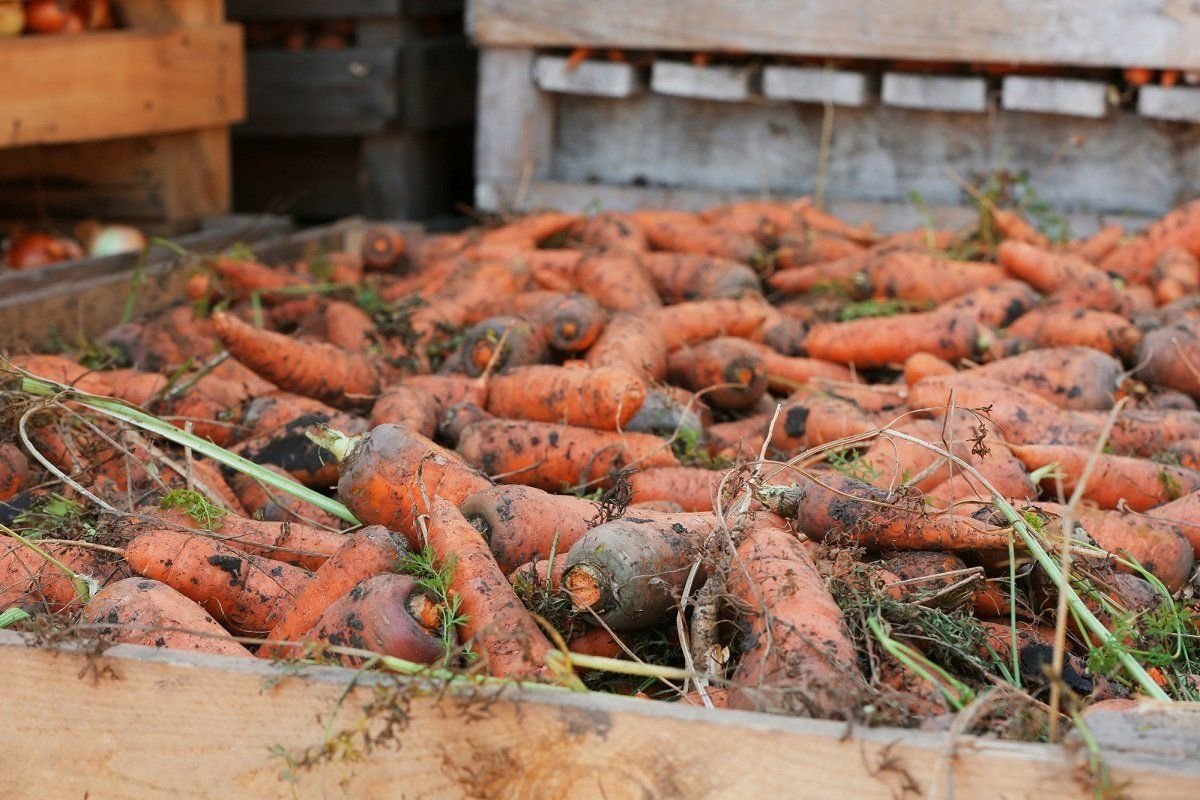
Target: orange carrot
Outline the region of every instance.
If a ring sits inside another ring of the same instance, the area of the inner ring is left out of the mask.
[[[612,212],[595,215],[579,224],[573,232],[574,239],[586,248],[595,248],[606,251],[641,253],[646,251],[649,246],[643,230],[634,220],[626,215]]]
[[[584,357],[592,367],[613,367],[626,369],[644,376],[650,381],[662,381],[667,375],[668,346],[666,338],[657,325],[641,317],[625,314],[616,314]]]
[[[1002,327],[1006,326],[1036,306],[1041,298],[1025,281],[1005,280],[966,293],[941,305],[942,310],[950,312],[969,314],[980,324],[991,327]]]
[[[1026,338],[1042,347],[1086,346],[1124,358],[1130,358],[1141,339],[1141,332],[1122,316],[1113,313],[1080,309],[1063,308],[1048,310],[1036,309],[1022,316],[1009,327],[1008,332],[1011,336]]]
[[[265,485],[250,475],[239,473],[230,478],[229,484],[242,508],[250,518],[276,522],[299,522],[313,526],[339,530],[347,524],[326,511],[285,492]],[[290,477],[286,470],[276,465],[260,465],[265,469],[281,476]]]
[[[918,352],[910,356],[904,363],[904,379],[906,384],[910,386],[926,378],[955,374],[957,371],[952,364],[940,358],[924,352]]]
[[[305,281],[301,278],[284,270],[268,266],[252,260],[224,257],[219,257],[212,261],[212,269],[219,278],[225,295],[234,299],[245,299],[254,293],[268,300],[274,297],[279,297],[278,290],[288,287],[304,285]]]
[[[1111,408],[1124,380],[1124,369],[1120,362],[1106,354],[1088,347],[1050,347],[994,361],[966,374],[1026,389],[1064,408],[1094,410]]]
[[[42,611],[56,613],[76,608],[80,601],[74,582],[57,567],[45,560],[42,556],[11,537],[0,535],[0,608],[18,606],[33,613]],[[65,544],[41,544],[41,549],[58,560],[74,573],[96,579],[100,585],[128,576],[128,571],[122,572],[123,564],[107,563],[94,551]]]
[[[567,230],[581,220],[581,216],[554,212],[543,212],[527,215],[484,233],[480,240],[482,244],[515,244],[530,250],[537,248],[540,243]]]
[[[349,438],[327,431],[322,442],[337,460],[339,469],[338,497],[361,522],[385,526],[389,530],[403,533],[415,548],[419,545],[417,516],[429,513],[428,500],[438,495],[457,503],[491,485],[488,479],[463,461],[457,454],[399,426],[384,424],[359,437]]]
[[[610,310],[634,312],[658,308],[663,305],[650,274],[639,258],[632,254],[615,252],[589,255],[581,259],[575,270],[575,289],[591,296],[602,306]]]
[[[1200,287],[1200,264],[1192,253],[1181,249],[1168,249],[1161,254],[1155,263],[1153,277],[1156,299],[1160,305],[1169,303],[1191,293],[1195,293]]]
[[[559,351],[567,353],[583,353],[593,345],[600,335],[606,323],[606,312],[595,300],[586,294],[570,293],[547,293],[546,297],[527,310],[527,317],[540,325],[542,334],[549,345]]]
[[[992,223],[996,229],[1005,239],[1001,246],[1010,243],[1024,243],[1044,249],[1050,245],[1048,239],[1020,216],[1018,212],[1006,209],[990,208]]]
[[[929,449],[903,439],[888,436],[886,431],[879,435],[856,460],[870,476],[866,481],[879,488],[896,489],[902,486],[913,486],[922,490],[932,489],[949,476],[950,466],[943,457]],[[940,447],[950,446],[951,452],[961,457],[965,454],[966,448],[956,447],[954,442],[943,443],[945,432],[940,424],[928,419],[906,419],[889,428]]]
[[[745,294],[761,294],[761,286],[757,273],[749,267],[736,261],[684,253],[645,253],[640,256],[641,263],[652,280],[655,290],[665,303],[675,303],[692,300],[741,296]]]
[[[371,417],[371,425],[390,424],[400,425],[427,438],[432,438],[437,430],[443,408],[435,396],[420,387],[402,382],[386,388],[379,396],[372,408]]]
[[[548,558],[552,550],[562,555],[600,519],[600,508],[590,500],[569,495],[554,495],[529,486],[512,485],[492,487],[469,497],[461,504],[461,512],[483,536],[501,569],[508,573],[523,563]]]
[[[628,467],[675,466],[679,463],[663,439],[650,434],[619,433],[540,422],[500,420],[486,420],[470,425],[462,433],[457,449],[467,461],[503,483],[518,483],[552,491],[579,485],[609,485],[612,473]]]
[[[1139,367],[1136,375],[1145,382],[1179,390],[1195,398],[1200,398],[1200,317],[1185,319],[1173,325],[1149,331],[1140,344],[1134,361]]]
[[[417,663],[433,664],[445,655],[445,646],[439,637],[441,614],[439,603],[411,576],[384,572],[362,580],[347,592],[328,603],[310,629],[296,637],[304,644],[323,643],[360,649]],[[343,654],[337,657],[342,666],[361,667],[368,657]],[[304,655],[305,647],[299,646],[285,652],[294,657]]]
[[[674,350],[723,335],[748,338],[760,329],[768,316],[770,307],[760,297],[751,296],[738,299],[720,299],[679,303],[668,307],[647,312],[645,317],[659,329],[666,341],[668,350]]]
[[[278,621],[289,604],[311,579],[311,574],[304,569],[242,552],[211,538],[165,529],[141,531],[126,545],[125,556],[131,568],[138,574],[163,582],[199,604],[234,632],[250,635],[266,635]]]
[[[723,472],[692,467],[660,467],[637,471],[629,477],[633,505],[662,500],[675,501],[684,512],[712,511],[717,490],[723,476]]]
[[[715,407],[730,410],[744,410],[753,406],[766,392],[768,380],[762,357],[752,344],[734,337],[718,337],[691,347],[685,347],[670,354],[668,370],[672,382],[693,391],[702,393],[707,403]]]
[[[181,396],[167,402],[167,412],[161,416],[182,428],[189,422],[193,425],[193,434],[227,447],[241,437],[236,421],[243,417],[245,407],[253,398],[244,383],[224,379],[210,374],[201,378]]]
[[[256,329],[228,314],[219,312],[213,315],[213,321],[219,336],[232,355],[254,371],[281,388],[340,407],[362,407],[370,404],[391,372],[390,368],[369,357],[320,342],[304,342],[274,332]]]
[[[975,356],[986,345],[987,334],[968,314],[935,311],[889,317],[868,318],[839,323],[817,325],[811,328],[806,339],[806,346],[811,357],[848,364],[863,368],[901,364],[914,353],[925,352],[950,361]]]
[[[361,248],[361,253],[365,268],[379,271],[392,269],[406,256],[406,240],[404,234],[396,228],[391,226],[377,225],[370,228],[364,233]]]
[[[627,516],[598,526],[587,532],[569,551],[563,583],[575,607],[584,613],[586,620],[593,611],[609,627],[618,631],[642,629],[660,624],[675,615],[677,592],[682,588],[705,537],[712,532],[717,520],[710,512],[640,518]],[[701,565],[697,578],[701,584],[706,571]]]
[[[814,379],[823,378],[841,382],[853,382],[855,378],[853,371],[838,363],[811,358],[782,355],[767,345],[756,345],[753,349],[761,358],[767,377],[769,390],[782,393],[790,392]]]
[[[493,376],[489,382],[486,410],[499,417],[563,423],[606,430],[620,430],[635,416],[645,399],[646,386],[634,372],[611,367],[575,368],[539,365],[515,368],[502,375]]]
[[[198,604],[164,583],[143,578],[128,578],[109,585],[93,596],[80,617],[80,624],[98,626],[96,633],[103,640],[114,642],[250,658],[250,652],[235,640]]]
[[[1101,228],[1089,237],[1071,241],[1063,248],[1065,251],[1081,257],[1093,264],[1100,264],[1106,256],[1116,248],[1121,240],[1125,235],[1125,230],[1121,225],[1111,224]]]
[[[8,443],[0,443],[0,502],[8,500],[29,486],[34,478],[34,472],[23,452],[16,444]]]
[[[785,232],[778,237],[778,247],[773,253],[777,270],[786,270],[833,261],[858,255],[866,251],[863,246],[843,237],[832,234],[822,234],[812,231]]]
[[[1073,281],[1099,271],[1094,265],[1081,257],[1065,253],[1052,252],[1045,245],[1037,246],[1023,241],[1008,239],[999,245],[996,252],[999,263],[1016,277],[1024,281],[1042,293],[1054,292]]]
[[[1154,264],[1164,251],[1173,248],[1181,248],[1195,255],[1200,254],[1200,200],[1194,200],[1173,210],[1130,241],[1112,251],[1099,265],[1103,269],[1121,275],[1133,283],[1148,283],[1152,277]]]
[[[1001,282],[1006,278],[1005,271],[994,264],[948,260],[915,250],[892,250],[880,254],[870,261],[865,271],[866,277],[874,297],[943,302],[975,290]]]
[[[1160,505],[1148,511],[1143,518],[1145,522],[1166,531],[1178,531],[1191,543],[1195,557],[1200,558],[1200,492],[1192,491],[1171,502]]]
[[[232,448],[234,452],[258,464],[272,464],[282,467],[296,480],[311,488],[327,488],[337,480],[337,469],[332,459],[308,438],[310,433],[324,427],[332,427],[350,434],[358,434],[366,429],[367,425],[361,418],[341,412],[329,414],[317,412],[302,415],[273,430],[244,439]]]
[[[799,294],[821,288],[840,291],[858,299],[868,295],[870,290],[864,271],[874,257],[874,253],[864,252],[829,261],[798,267],[782,269],[767,278],[768,285],[779,292]]]
[[[324,337],[327,342],[350,352],[365,352],[372,343],[376,330],[375,322],[358,306],[350,303],[334,300],[327,303],[323,311]]]
[[[1117,508],[1122,499],[1131,510],[1142,511],[1169,502],[1200,487],[1200,473],[1184,468],[1151,462],[1144,459],[1102,453],[1097,455],[1084,448],[1032,444],[1011,447],[1013,451],[1031,471],[1053,463],[1058,465],[1055,476],[1042,479],[1046,491],[1054,491],[1060,480],[1065,496],[1074,491],[1090,458],[1095,458],[1095,465],[1088,479],[1082,496],[1106,509]]]
[[[406,541],[380,526],[369,526],[344,537],[340,547],[315,571],[312,579],[283,613],[257,654],[261,658],[280,658],[287,651],[285,647],[272,646],[269,642],[294,641],[313,628],[328,607],[362,581],[383,573],[399,571],[401,559],[408,550]]]
[[[639,210],[628,214],[643,230],[647,240],[655,249],[671,252],[716,256],[746,263],[752,262],[760,248],[754,239],[739,232],[703,224],[697,215],[688,212],[659,210]]]
[[[439,497],[433,500],[428,531],[428,543],[441,565],[453,560],[453,570],[449,588],[461,599],[461,610],[465,620],[460,627],[460,636],[480,655],[489,674],[500,677],[535,678],[545,674],[545,656],[552,646],[523,606],[480,535],[452,503]]]
[[[802,198],[790,203],[791,208],[798,214],[805,225],[812,230],[838,235],[856,242],[868,245],[876,243],[879,238],[878,234],[868,226],[854,226],[813,206],[810,198]]]
[[[464,333],[461,349],[463,370],[469,375],[476,378],[491,366],[493,372],[500,372],[513,367],[546,362],[549,355],[547,344],[539,327],[535,327],[525,320],[510,316],[496,316],[473,326]]]
[[[730,706],[737,708],[783,708],[818,717],[851,719],[857,712],[860,681],[856,680],[857,653],[840,610],[808,553],[791,532],[768,524],[754,527],[738,549],[737,566],[731,571],[728,588],[741,610],[741,626],[745,632],[742,655],[733,676]]]

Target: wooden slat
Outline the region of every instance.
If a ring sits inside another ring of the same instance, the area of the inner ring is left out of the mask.
[[[219,127],[187,132],[93,142],[0,149],[0,217],[25,218],[44,213],[52,221],[92,216],[114,221],[121,220],[143,224],[159,220],[179,224],[227,212],[230,206],[230,171],[227,127]]]
[[[0,42],[0,75],[21,77],[0,82],[0,147],[117,138],[224,125],[238,120],[245,114],[241,26],[227,24],[192,27],[169,31],[123,31],[96,33],[78,37],[19,37]]]
[[[1111,0],[1099,6],[1092,0],[864,0],[860,2],[821,0],[800,3],[789,0],[675,0],[669,3],[632,0],[580,3],[570,0],[471,0],[470,11],[474,36],[481,45],[518,47],[587,45],[633,49],[700,50],[979,62],[1012,62],[1101,66],[1141,66],[1200,69],[1200,5],[1190,0]]]
[[[538,90],[533,81],[532,72],[535,52],[528,49],[495,48],[480,52],[477,130],[481,132],[476,141],[476,174],[483,180],[531,179],[547,175],[552,167],[556,105],[552,97]]]
[[[116,5],[123,25],[130,28],[160,30],[186,26],[218,23],[224,21],[224,3],[220,0],[117,0]]]
[[[1007,743],[915,731],[848,729],[844,724],[700,709],[603,695],[578,695],[552,690],[494,693],[478,690],[436,696],[416,685],[339,669],[310,669],[301,678],[260,660],[183,654],[121,644],[99,655],[23,648],[12,633],[0,632],[0,664],[4,666],[5,690],[0,696],[0,795],[16,800],[64,797],[222,799],[235,797],[282,798],[607,798],[852,797],[864,800],[950,796],[958,798],[1091,797],[1070,756],[1058,747]],[[1194,760],[1142,762],[1116,744],[1105,748],[1106,762],[1129,798],[1194,800],[1200,769]],[[327,722],[332,733],[349,732],[349,749],[310,768],[292,768],[293,783],[280,777],[287,764],[279,755],[319,748]],[[367,750],[352,733],[365,718],[376,735],[390,718],[390,738]]]
[[[272,50],[251,51],[246,54],[248,113],[244,124],[237,128],[238,135],[355,135],[384,130],[399,114],[397,87],[399,50],[394,47],[358,47],[341,50],[276,51]]]
[[[226,4],[229,18],[234,20],[309,19],[355,19],[393,17],[399,15],[421,16],[459,13],[463,7],[463,0],[340,0],[334,3],[327,0],[227,0]]]

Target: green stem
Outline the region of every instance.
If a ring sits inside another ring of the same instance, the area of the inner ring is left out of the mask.
[[[927,681],[936,686],[956,711],[960,711],[974,698],[974,691],[914,649],[891,637],[877,614],[868,619],[868,626],[886,652]]]
[[[350,437],[332,428],[322,425],[316,430],[306,432],[307,438],[315,444],[330,453],[338,463],[345,461],[352,453],[360,440],[359,437]]]
[[[343,504],[316,492],[286,477],[279,475],[206,440],[182,430],[147,413],[113,398],[89,394],[39,377],[25,377],[22,382],[22,390],[32,395],[46,397],[62,395],[81,405],[111,418],[119,420],[193,450],[208,458],[300,499],[352,524],[358,524],[358,520]]]

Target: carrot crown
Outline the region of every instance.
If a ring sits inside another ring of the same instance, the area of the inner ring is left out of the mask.
[[[349,458],[362,440],[360,436],[351,437],[329,427],[322,425],[315,431],[309,431],[305,434],[310,440],[331,454],[339,464]]]

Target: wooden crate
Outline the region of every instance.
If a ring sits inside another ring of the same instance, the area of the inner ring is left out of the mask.
[[[121,644],[97,654],[81,647],[29,648],[16,633],[0,631],[0,658],[6,687],[0,698],[0,795],[7,799],[87,797],[138,800],[171,796],[196,800],[239,798],[607,798],[880,798],[1092,798],[1082,765],[1087,753],[1073,736],[1066,747],[1005,742],[949,733],[849,727],[845,724],[698,708],[606,695],[542,690],[451,689],[337,668],[284,669],[260,660],[174,652]],[[1136,800],[1194,800],[1200,790],[1200,703],[1092,715],[1089,720],[1101,753],[1123,795]],[[288,765],[287,757],[319,752],[336,740],[330,756],[307,768]],[[364,727],[380,739],[368,748],[358,734]]]
[[[475,97],[475,54],[461,29],[462,2],[357,2],[334,4],[281,0],[265,3],[244,0],[229,3],[230,16],[248,22],[337,19],[353,21],[353,42],[346,48],[297,50],[254,48],[247,50],[248,110],[246,122],[235,129],[236,207],[246,211],[278,207],[261,203],[285,203],[290,213],[307,218],[326,218],[355,213],[387,218],[423,219],[451,209],[454,200],[470,197],[470,175],[456,182],[455,168],[469,160]]]
[[[914,189],[927,204],[959,204],[964,196],[946,169],[973,181],[999,167],[1028,172],[1038,193],[1054,208],[1068,211],[1156,215],[1200,193],[1200,126],[1178,122],[1193,108],[1200,122],[1200,87],[1146,87],[1139,98],[1112,107],[1109,89],[1125,66],[1200,69],[1200,51],[1193,46],[1200,12],[1191,4],[1133,0],[1097,16],[1082,0],[1011,0],[967,13],[950,0],[922,3],[757,0],[740,4],[700,0],[648,5],[627,0],[583,7],[565,0],[472,0],[469,29],[481,50],[476,179],[476,205],[493,211],[556,205],[567,210],[654,204],[666,195],[686,204],[695,196],[739,197],[822,192],[829,201],[906,202]],[[601,55],[587,63],[589,75],[569,79],[555,67],[567,50],[578,47],[629,50],[633,63],[606,66]],[[898,58],[955,62],[974,77],[912,75],[887,65]],[[989,78],[981,64],[1045,65],[1068,77]],[[742,68],[691,67],[690,54],[743,53]],[[819,63],[832,58],[851,59],[834,70]],[[654,65],[636,63],[645,52],[654,53]],[[1086,16],[1086,31],[1074,24]]]
[[[110,219],[180,223],[227,212],[230,202],[228,127],[244,114],[244,78],[240,26],[223,22],[222,0],[125,0],[117,5],[127,29],[72,36],[28,36],[0,41],[0,73],[13,77],[0,85],[0,185],[0,216],[53,218],[101,215]]]

